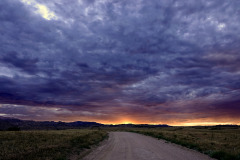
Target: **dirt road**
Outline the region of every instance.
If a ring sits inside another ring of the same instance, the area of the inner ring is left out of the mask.
[[[126,132],[113,132],[109,134],[109,139],[102,145],[96,149],[86,157],[85,156],[84,160],[212,160],[208,156],[186,148],[170,143],[165,142],[167,141],[162,140],[158,140],[154,138],[134,133]]]

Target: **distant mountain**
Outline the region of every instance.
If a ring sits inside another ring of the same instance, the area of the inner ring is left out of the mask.
[[[49,130],[57,129],[55,130],[66,129],[73,129],[91,127],[99,127],[104,125],[99,123],[93,122],[85,122],[81,121],[66,123],[68,122],[64,122],[58,121],[60,122],[48,121],[37,121],[25,120],[21,120],[13,118],[0,117],[0,130],[42,130],[46,129],[46,130],[50,129]]]
[[[24,120],[20,120],[15,118],[1,117],[0,115],[0,131],[7,130],[54,130],[71,129],[90,128],[109,127],[119,127],[138,128],[148,128],[167,127],[171,127],[171,126],[164,124],[155,125],[143,124],[128,124],[110,125],[106,125],[94,122],[86,122],[82,121],[70,122],[64,122],[58,121],[60,122],[48,121],[40,121]]]

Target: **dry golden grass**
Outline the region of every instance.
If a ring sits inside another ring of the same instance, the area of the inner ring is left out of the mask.
[[[0,160],[12,160],[16,159],[21,160],[61,160],[68,159],[72,155],[81,155],[82,151],[86,148],[90,148],[90,146],[98,143],[107,137],[107,133],[103,131],[92,130],[84,129],[80,129],[78,130],[61,130],[39,131],[4,131],[0,132]]]
[[[170,127],[168,128],[146,128],[130,129],[131,131],[162,139],[188,147],[199,151],[221,160],[240,160],[240,128],[225,127]]]

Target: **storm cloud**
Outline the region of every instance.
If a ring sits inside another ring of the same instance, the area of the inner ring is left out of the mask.
[[[59,0],[0,0],[0,115],[39,120],[38,116],[48,120],[93,120],[101,122],[119,122],[129,119],[135,122],[158,123],[177,123],[197,119],[208,122],[213,121],[224,122],[224,118],[229,122],[239,123],[240,109],[240,44],[240,1],[236,0],[225,1],[221,0],[161,0],[136,0],[132,1],[126,0],[71,0],[67,1]]]

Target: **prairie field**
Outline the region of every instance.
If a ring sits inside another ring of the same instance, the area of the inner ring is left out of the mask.
[[[97,144],[105,138],[107,137],[107,132],[103,131],[84,129],[74,129],[70,130],[53,130],[45,131],[47,130],[35,131],[0,131],[0,160],[57,160],[74,159],[78,159],[85,155],[86,149],[88,149],[93,145]]]
[[[157,138],[166,140],[166,143],[175,143],[199,151],[219,160],[240,160],[240,127],[170,127],[154,128],[116,127],[104,127],[100,130],[82,129],[60,130],[21,131],[0,131],[0,160],[55,160],[76,159],[80,159],[88,153],[90,147],[97,144],[108,136],[107,132],[112,131],[125,131],[138,133]]]
[[[157,138],[166,140],[169,142],[175,143],[199,151],[219,160],[240,160],[240,127],[233,128],[235,127],[169,127],[167,128],[136,128],[128,129],[129,131],[138,133]]]

